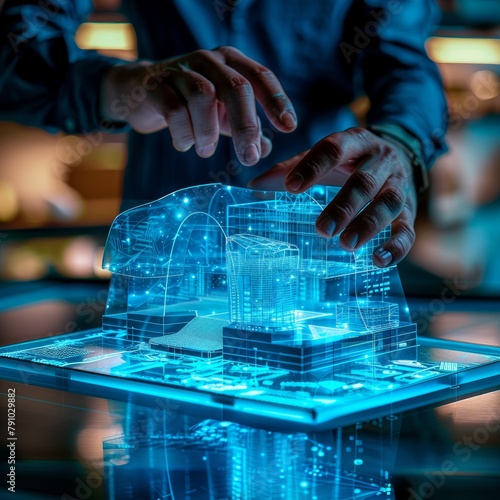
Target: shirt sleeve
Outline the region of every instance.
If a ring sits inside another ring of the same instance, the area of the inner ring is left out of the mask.
[[[117,59],[104,57],[95,52],[79,49],[74,40],[74,35],[79,25],[92,10],[92,2],[88,0],[40,0],[36,1],[6,0],[0,13],[0,66],[2,70],[0,77],[0,119],[46,129],[52,132],[62,130],[68,133],[84,133],[98,129],[111,132],[123,130],[127,125],[112,123],[100,115],[100,85],[105,72],[111,67],[124,61]]]
[[[436,157],[447,150],[444,139],[448,119],[446,102],[439,73],[436,66],[428,57],[425,48],[425,41],[439,18],[439,10],[433,0],[354,0],[351,17],[354,21],[349,28],[351,35],[344,55],[355,57],[364,89],[370,100],[371,107],[367,117],[367,124],[372,126],[389,124],[398,125],[418,139],[420,143],[422,159],[428,167],[432,164]]]

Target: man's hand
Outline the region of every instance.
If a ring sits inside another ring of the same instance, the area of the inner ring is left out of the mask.
[[[316,230],[322,236],[331,237],[343,231],[339,243],[346,251],[353,251],[368,241],[392,222],[392,237],[376,250],[373,257],[375,265],[382,267],[397,263],[408,253],[415,239],[414,225],[417,203],[411,165],[407,154],[395,143],[387,141],[363,128],[352,128],[343,132],[331,134],[319,142],[310,150],[275,166],[250,182],[249,186],[255,189],[287,190],[293,193],[301,193],[315,184],[343,185],[339,193],[328,205],[316,221]]]
[[[102,86],[102,112],[107,118],[117,121],[127,121],[137,132],[148,133],[169,127],[174,147],[180,151],[186,151],[194,145],[199,156],[208,158],[215,152],[220,134],[231,135],[239,161],[248,166],[253,165],[270,152],[272,144],[262,134],[255,103],[256,99],[273,125],[282,132],[291,132],[296,128],[297,122],[294,108],[277,78],[271,71],[232,47],[221,47],[210,51],[200,50],[178,57],[156,63],[146,62],[118,65],[111,69],[105,77]]]

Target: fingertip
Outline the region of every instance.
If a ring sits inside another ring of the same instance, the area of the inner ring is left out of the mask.
[[[298,172],[294,172],[287,176],[287,177],[285,181],[286,188],[290,191],[294,192],[298,192],[304,184],[304,179],[303,175]]]
[[[326,238],[328,239],[332,237],[332,236],[333,235],[329,234],[321,228],[317,226],[316,227],[316,231],[318,235],[324,238]]]
[[[281,122],[287,130],[283,131],[288,133],[291,132],[295,130],[297,126],[297,119],[296,114],[289,110],[285,110],[280,116],[280,120]]]
[[[260,159],[260,153],[258,148],[256,144],[249,144],[243,152],[243,161],[246,166],[252,166],[256,164]]]
[[[292,103],[283,91],[281,91],[272,95],[271,100],[266,110],[266,114],[279,130],[286,133],[291,132],[297,127],[297,116]]]
[[[328,214],[324,213],[318,217],[315,224],[317,233],[321,236],[328,238],[332,237],[334,232],[336,228],[336,224],[334,220]]]
[[[378,267],[383,268],[388,266],[394,261],[394,257],[392,253],[382,247],[380,247],[374,252],[373,256],[374,264]]]
[[[359,237],[357,233],[353,231],[349,230],[343,232],[341,237],[340,240],[341,245],[344,249],[348,251],[355,251],[359,240]]]
[[[263,135],[261,135],[261,158],[265,158],[266,157],[271,153],[272,149],[272,144],[271,140]]]
[[[200,157],[205,158],[211,157],[214,153],[216,149],[217,145],[217,143],[213,143],[213,144],[199,148],[197,152]]]
[[[176,145],[174,142],[173,147],[179,152],[184,153],[190,150],[194,143],[189,145]]]

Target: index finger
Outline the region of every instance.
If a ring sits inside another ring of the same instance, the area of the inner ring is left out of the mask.
[[[261,149],[260,126],[258,119],[253,88],[246,78],[229,65],[222,61],[220,57],[211,52],[199,51],[196,58],[190,62],[190,67],[205,77],[214,85],[218,101],[224,105],[227,118],[236,153],[241,163],[250,166],[258,162],[261,156]]]
[[[271,70],[245,55],[240,51],[232,47],[221,47],[216,50],[223,55],[227,64],[236,70],[246,78],[251,84],[258,102],[259,102],[268,118],[277,129],[283,132],[292,132],[297,127],[297,120],[295,111],[292,103],[286,94],[281,84],[276,76]]]
[[[285,180],[286,189],[294,193],[302,192],[321,181],[325,176],[337,167],[345,164],[353,166],[360,162],[369,155],[373,146],[367,139],[367,131],[357,128],[353,128],[342,132],[332,134],[326,137],[314,146],[310,151],[289,173]]]

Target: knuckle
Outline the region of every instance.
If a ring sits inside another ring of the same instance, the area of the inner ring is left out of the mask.
[[[212,83],[207,80],[196,78],[191,82],[190,89],[191,92],[195,98],[215,98],[216,90],[215,92],[215,87]]]
[[[304,166],[304,170],[306,175],[303,177],[312,178],[316,178],[323,174],[323,170],[321,165],[318,161],[312,160],[311,160]]]
[[[346,133],[351,136],[355,139],[359,140],[363,140],[367,139],[370,134],[370,133],[367,129],[360,127],[352,127],[348,129],[347,128]]]
[[[232,46],[225,45],[221,45],[213,50],[221,53],[225,56],[241,52],[239,50]]]
[[[371,196],[376,192],[378,187],[378,183],[376,178],[371,172],[367,171],[358,171],[352,175],[352,179],[353,185],[356,190],[362,194],[366,196]]]
[[[409,250],[410,246],[409,244],[406,244],[399,238],[392,240],[390,247],[390,251],[394,258],[394,259],[398,260],[405,256],[406,254]]]
[[[189,144],[194,142],[194,137],[193,139],[192,131],[186,127],[176,127],[173,131],[175,138],[176,143],[184,145]]]
[[[416,237],[415,231],[412,224],[406,222],[402,224],[399,228],[402,238],[407,240],[409,242],[410,246],[413,245],[414,241],[415,241]]]
[[[380,196],[380,200],[389,210],[393,214],[401,212],[405,204],[405,198],[399,189],[391,188],[384,191]]]
[[[185,113],[185,105],[181,102],[178,100],[174,100],[176,101],[170,102],[164,106],[164,115],[167,119],[177,118]]]
[[[265,67],[265,66],[258,65],[252,69],[251,72],[252,77],[259,80],[268,80],[273,79],[275,75],[274,74],[271,70]]]
[[[254,136],[259,134],[259,128],[256,123],[248,122],[246,123],[241,123],[234,127],[234,131],[238,133],[238,135],[243,136]]]
[[[197,56],[201,57],[202,58],[211,58],[212,56],[212,55],[211,51],[204,49],[200,49],[196,51]]]
[[[405,202],[403,209],[403,211],[407,213],[410,220],[415,221],[417,213],[417,204],[416,195],[414,191],[412,191],[410,195],[411,196],[408,196]]]
[[[398,235],[392,240],[391,245],[391,251],[396,258],[401,258],[407,254],[413,244],[415,240],[415,233],[412,226],[409,224],[405,223],[400,225],[398,229]]]
[[[227,80],[227,84],[231,91],[236,93],[240,95],[248,95],[252,93],[252,88],[250,84],[244,77],[238,76],[232,76]]]
[[[336,161],[341,159],[344,153],[344,148],[342,142],[337,134],[333,134],[327,137],[320,143],[323,150],[326,155],[333,160]]]
[[[341,225],[345,225],[349,221],[355,216],[355,211],[350,203],[344,203],[335,205],[335,207],[329,208],[329,213],[334,214],[335,216],[335,220],[341,221]]]
[[[399,161],[398,155],[395,149],[389,145],[388,144],[378,143],[377,146],[377,151],[379,154],[387,163],[392,164],[398,163]]]
[[[372,214],[367,214],[362,216],[360,221],[360,225],[364,233],[368,235],[374,235],[380,231],[380,224],[376,217]]]
[[[204,128],[200,131],[200,135],[205,139],[206,144],[202,144],[205,146],[208,146],[212,144],[217,139],[218,135],[218,130],[214,127],[206,127],[208,128]]]
[[[395,180],[401,182],[405,184],[409,182],[408,174],[403,168],[399,168],[392,172],[391,175]],[[395,161],[399,162],[399,158],[398,160],[397,157]]]
[[[214,57],[213,52],[205,49],[201,49],[199,50],[198,50],[194,53],[196,61],[200,63],[211,63],[214,61]]]

